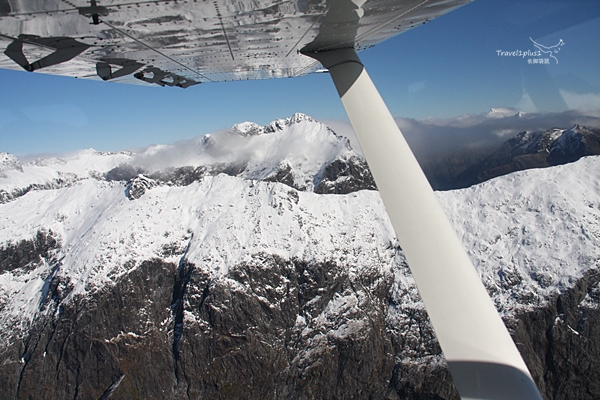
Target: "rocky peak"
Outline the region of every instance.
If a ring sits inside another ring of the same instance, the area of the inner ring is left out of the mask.
[[[246,122],[234,125],[229,131],[207,135],[194,141],[192,145],[168,145],[154,146],[103,174],[104,180],[128,182],[128,198],[135,199],[152,187],[139,176],[170,186],[186,186],[207,176],[214,176],[222,173],[246,179],[282,183],[301,191],[314,191],[318,193],[348,193],[364,189],[375,189],[374,183],[364,159],[352,149],[347,138],[340,136],[323,124],[304,114],[297,113],[288,118],[276,120],[264,127],[252,122]],[[181,165],[169,166],[163,160],[176,160]]]
[[[125,192],[126,196],[131,200],[139,199],[140,197],[144,195],[146,191],[157,186],[159,186],[160,182],[158,182],[141,174],[140,174],[128,182]]]
[[[264,127],[264,133],[273,133],[284,129],[292,125],[303,122],[309,122],[318,123],[312,118],[302,113],[295,113],[293,116],[285,119],[278,119],[270,123]]]
[[[549,153],[550,147],[556,139],[562,135],[563,130],[555,128],[547,131],[531,132],[523,131],[513,138],[508,140],[506,145],[508,146],[515,155],[532,154],[543,152]]]
[[[555,140],[550,149],[549,163],[552,165],[557,165],[575,161],[584,156],[591,155],[596,155],[600,154],[600,135],[576,124],[574,126],[566,130]]]
[[[239,134],[244,137],[255,136],[260,135],[264,133],[264,128],[253,122],[244,122],[233,125],[230,132]]]
[[[211,134],[207,134],[201,138],[200,143],[201,146],[206,149],[211,149],[214,147],[216,143],[214,139]]]
[[[569,129],[563,131],[561,135],[556,139],[552,145],[552,151],[569,152],[577,151],[577,148],[580,147],[581,143],[583,139],[583,135],[580,131],[579,125],[575,124],[574,126]]]
[[[15,170],[23,172],[22,166],[19,160],[13,155],[9,153],[4,152],[0,152],[0,175],[5,171],[11,170]]]
[[[292,116],[284,119],[277,119],[264,126],[261,126],[253,122],[244,122],[236,124],[230,129],[230,132],[239,134],[244,137],[258,136],[258,135],[274,133],[280,131],[297,123],[306,122],[319,123],[312,118],[302,113],[296,113]]]

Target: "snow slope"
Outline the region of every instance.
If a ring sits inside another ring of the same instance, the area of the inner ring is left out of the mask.
[[[542,169],[532,169],[503,176],[470,188],[447,193],[440,193],[438,197],[478,270],[501,312],[508,311],[515,307],[515,300],[521,308],[543,303],[550,296],[567,288],[587,270],[600,267],[600,156],[582,158],[577,163]]]
[[[391,295],[397,306],[390,307],[388,318],[392,324],[422,306],[377,191],[361,191],[344,195],[319,195],[309,191],[298,191],[284,184],[261,181],[275,165],[284,161],[292,165],[298,180],[310,184],[321,171],[325,162],[351,151],[343,138],[335,136],[322,125],[310,122],[308,131],[302,130],[307,118],[296,116],[273,126],[273,131],[243,136],[234,130],[261,130],[246,123],[223,135],[203,140],[200,155],[221,162],[230,157],[218,140],[229,142],[232,136],[246,144],[248,168],[238,176],[206,176],[187,186],[160,185],[149,189],[137,200],[126,198],[126,182],[100,180],[97,174],[138,157],[146,167],[156,165],[152,158],[177,146],[154,147],[141,154],[84,152],[71,160],[52,160],[23,166],[23,172],[12,170],[1,180],[2,188],[22,186],[21,175],[34,179],[67,171],[77,176],[70,184],[56,189],[33,190],[0,206],[0,245],[4,249],[33,238],[42,230],[54,236],[60,245],[52,251],[52,256],[0,274],[0,330],[18,326],[25,328],[43,309],[43,303],[50,281],[57,277],[71,290],[65,301],[102,290],[133,270],[143,261],[158,258],[177,263],[183,261],[197,265],[214,278],[226,276],[231,268],[259,254],[274,254],[283,258],[351,265],[350,275],[374,269],[380,270],[382,277],[392,271],[395,277]],[[529,170],[498,178],[464,190],[438,193],[438,197],[500,311],[504,315],[542,305],[552,296],[561,292],[591,268],[600,268],[600,157],[589,157],[572,164],[540,170]],[[304,153],[298,149],[305,142],[316,147]],[[322,137],[326,137],[330,146],[323,146]]]
[[[14,201],[2,205],[0,209],[0,235],[2,243],[31,239],[40,228],[52,231],[59,237],[62,245],[57,258],[61,260],[57,273],[71,281],[74,287],[71,296],[84,295],[109,285],[142,261],[158,257],[176,262],[184,255],[188,262],[200,264],[215,276],[226,274],[229,268],[260,252],[279,255],[285,258],[297,257],[305,260],[332,261],[342,263],[350,261],[366,266],[381,264],[380,256],[394,236],[376,192],[367,191],[341,196],[327,196],[297,191],[282,184],[251,181],[221,174],[184,187],[161,186],[150,190],[138,200],[132,201],[125,197],[123,184],[88,179],[70,187],[49,191],[34,191]],[[53,266],[44,263],[32,271],[5,273],[0,276],[1,299],[7,302],[2,318],[32,318],[37,311],[44,282],[51,273]]]

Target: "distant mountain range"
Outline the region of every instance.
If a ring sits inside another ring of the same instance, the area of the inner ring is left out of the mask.
[[[463,188],[500,176],[513,172],[533,168],[543,168],[572,162],[589,155],[600,155],[600,129],[581,127],[577,124],[568,129],[553,128],[543,131],[529,132],[525,130],[498,147],[486,147],[451,155],[438,160],[429,158],[422,163],[423,169],[435,190],[445,190]],[[515,115],[508,118],[514,118],[519,116]]]
[[[456,187],[465,187],[513,172],[533,168],[542,168],[569,163],[590,155],[600,155],[600,129],[587,129],[587,128],[575,125],[569,129],[560,129],[556,128],[539,132],[522,132],[509,140],[497,150],[483,160],[470,167],[456,177],[455,183]]]
[[[317,398],[458,399],[448,369],[366,163],[346,139],[308,116],[297,114],[262,127],[252,123],[240,123],[228,131],[170,145],[158,145],[136,152],[99,152],[87,149],[67,157],[40,159],[21,164],[12,154],[0,153],[0,392],[4,398],[97,398],[308,399]],[[461,190],[436,193],[546,399],[599,399],[597,379],[600,368],[600,191],[600,157],[587,157],[566,165],[516,172]],[[479,171],[490,171],[519,159],[545,153],[548,164],[579,158],[598,132],[576,126],[570,129],[520,135],[508,142],[505,158],[492,154]]]

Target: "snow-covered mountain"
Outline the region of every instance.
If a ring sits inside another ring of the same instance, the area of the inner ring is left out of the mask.
[[[2,165],[6,165],[0,178],[0,202],[10,201],[32,190],[68,187],[76,182],[90,178],[112,181],[128,181],[143,173],[146,184],[186,185],[206,175],[228,174],[247,179],[281,182],[300,190],[322,193],[345,193],[366,188],[374,188],[374,184],[365,162],[351,147],[347,138],[338,136],[326,126],[303,114],[298,113],[289,118],[274,121],[264,127],[248,122],[236,125],[230,130],[177,143],[173,145],[155,145],[138,152],[100,152],[90,149],[62,158],[38,159],[21,166],[14,156],[4,153]]]
[[[486,118],[492,118],[492,119],[512,117],[513,118],[519,118],[525,115],[526,113],[517,110],[513,108],[503,107],[496,107],[498,108],[493,108],[488,111],[485,115]]]
[[[0,185],[5,200],[0,207],[0,389],[9,398],[416,398],[456,398],[456,394],[414,283],[379,196],[374,187],[364,161],[350,148],[348,141],[307,116],[298,114],[263,127],[250,123],[237,124],[229,131],[169,146],[154,146],[141,152],[101,153],[89,150],[64,159],[41,160],[4,170]],[[600,393],[594,384],[600,367],[600,339],[596,333],[600,317],[600,157],[587,157],[569,165],[513,173],[464,190],[438,193],[438,197],[519,346],[541,390],[547,398],[593,398]]]
[[[22,166],[18,159],[13,155],[8,153],[0,152],[0,174],[3,174],[3,172],[9,170],[13,170],[22,171]]]

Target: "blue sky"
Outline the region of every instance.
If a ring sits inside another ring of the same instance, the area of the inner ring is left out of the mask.
[[[478,114],[495,107],[512,107],[529,112],[558,112],[570,109],[580,109],[597,114],[600,108],[600,3],[594,0],[547,0],[543,1],[477,0],[469,5],[363,52],[359,54],[395,117],[421,119],[432,117],[446,119],[465,114]],[[316,74],[302,78],[203,84],[186,89],[136,86],[72,79],[18,71],[0,70],[0,150],[21,156],[26,154],[65,152],[91,147],[104,151],[141,147],[156,143],[168,143],[228,128],[236,122],[252,121],[263,124],[301,111],[322,121],[347,120],[344,111],[328,74]],[[525,58],[498,55],[497,51],[536,50],[529,37],[546,46],[556,45],[562,38],[564,44],[557,56],[559,62],[546,65],[529,64]]]

